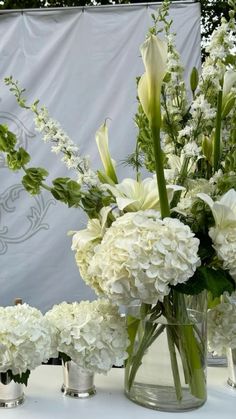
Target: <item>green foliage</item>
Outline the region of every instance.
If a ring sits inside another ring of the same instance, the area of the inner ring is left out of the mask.
[[[37,168],[30,168],[25,170],[26,174],[22,179],[22,183],[24,187],[30,194],[35,195],[40,193],[40,190],[42,186],[43,181],[44,181],[46,176],[48,176],[48,172],[44,169],[39,167]]]
[[[65,203],[70,207],[76,207],[80,206],[81,198],[81,188],[79,184],[75,181],[67,177],[63,178],[61,177],[53,180],[53,187],[51,190],[51,192],[55,199],[56,199]]]
[[[139,103],[137,112],[134,119],[139,131],[138,132],[137,141],[137,145],[142,152],[143,152],[144,164],[147,169],[151,172],[155,172],[155,159],[153,149],[153,142],[148,120],[142,108],[141,103],[140,105]]]
[[[15,374],[17,375],[12,374],[11,370],[8,370],[8,373],[10,377],[11,377],[13,381],[20,384],[25,384],[23,385],[27,386],[30,373],[30,370],[27,369],[26,371],[21,374]]]
[[[217,187],[222,195],[223,194],[230,190],[231,188],[236,189],[236,173],[232,172],[233,173],[227,173],[223,175],[218,179],[217,186]]]
[[[6,125],[0,125],[0,151],[5,152],[11,152],[13,151],[17,141],[16,138],[15,134],[10,131]]]
[[[236,286],[235,282],[229,273],[225,270],[218,268],[216,270],[212,268],[204,266],[200,266],[196,271],[192,278],[191,278],[184,284],[179,284],[173,288],[178,292],[190,295],[197,295],[205,289],[210,292],[213,298],[214,299],[221,296],[224,292],[228,292],[230,294],[234,291]]]
[[[20,147],[18,151],[14,150],[14,151],[8,153],[7,158],[7,163],[9,168],[14,171],[20,169],[30,161],[30,156],[26,151],[24,148]]]
[[[104,194],[100,189],[95,186],[91,187],[87,193],[82,196],[81,202],[84,210],[90,218],[97,218],[101,209],[106,206],[107,206],[112,202],[113,198],[109,195]]]
[[[59,357],[62,361],[63,360],[64,363],[72,360],[71,359],[67,354],[66,354],[62,352],[59,352]]]

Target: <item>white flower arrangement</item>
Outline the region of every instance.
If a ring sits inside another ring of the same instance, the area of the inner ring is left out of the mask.
[[[64,302],[55,306],[46,313],[46,317],[54,329],[55,337],[57,344],[57,349],[60,355],[64,359],[70,359],[83,369],[95,373],[106,373],[111,369],[113,365],[119,366],[123,365],[123,361],[127,356],[126,349],[129,343],[127,333],[125,327],[125,319],[119,314],[118,309],[109,302],[105,300],[98,300],[91,302],[85,301],[70,303]]]
[[[27,384],[28,377],[31,371],[49,359],[51,355],[51,339],[50,326],[48,322],[40,311],[26,304],[19,304],[15,306],[0,307],[0,372],[9,372],[15,381]]]
[[[228,348],[235,349],[236,347],[236,302],[231,299],[219,304],[210,310],[208,312],[208,345],[209,349],[213,354],[218,355],[225,355]]]
[[[200,261],[197,253],[199,242],[189,228],[177,219],[166,218],[161,221],[159,212],[152,210],[147,210],[126,214],[118,218],[105,233],[100,245],[96,246],[93,257],[90,262],[88,273],[91,277],[91,287],[95,281],[104,294],[119,304],[128,304],[134,300],[139,300],[143,303],[154,304],[158,301],[163,301],[164,296],[168,295],[170,291],[170,286],[187,281],[194,273]]]
[[[55,178],[50,186],[44,182],[48,174],[45,169],[28,167],[30,156],[21,146],[18,150],[15,135],[5,126],[0,126],[0,150],[7,154],[6,160],[10,169],[24,171],[22,182],[26,190],[32,194],[38,194],[43,187],[57,199],[71,207],[81,207],[88,216],[89,221],[86,229],[74,233],[72,247],[83,279],[100,295],[106,296],[118,304],[127,304],[138,299],[141,303],[139,326],[132,320],[128,326],[129,335],[133,340],[142,336],[137,353],[132,353],[135,345],[129,347],[128,376],[127,382],[130,390],[143,357],[151,344],[157,337],[155,320],[151,331],[147,323],[142,329],[143,316],[157,319],[163,314],[169,324],[176,319],[175,332],[169,336],[168,343],[177,401],[182,401],[179,367],[176,361],[175,352],[179,351],[182,361],[185,379],[191,393],[202,401],[206,399],[204,364],[204,341],[198,341],[192,324],[190,340],[181,324],[182,314],[188,315],[184,295],[198,295],[205,289],[216,299],[224,292],[232,293],[235,289],[236,267],[236,194],[235,190],[236,180],[235,130],[236,116],[236,62],[233,47],[236,37],[235,15],[236,7],[232,2],[228,23],[224,19],[216,30],[207,49],[208,56],[204,62],[201,74],[194,67],[190,75],[191,92],[187,91],[183,77],[184,71],[175,47],[174,36],[170,33],[171,20],[167,20],[170,0],[164,0],[158,18],[154,18],[154,25],[140,49],[145,69],[138,83],[138,108],[135,118],[138,129],[138,134],[134,153],[126,159],[135,169],[134,179],[119,180],[114,161],[109,153],[107,124],[103,124],[96,133],[96,140],[103,167],[95,173],[90,169],[88,160],[79,156],[79,150],[63,132],[58,124],[49,117],[44,107],[38,109],[38,101],[28,107],[22,95],[24,91],[10,76],[6,81],[21,107],[34,111],[36,127],[43,133],[44,140],[53,142],[52,151],[64,153],[63,161],[76,171],[77,179]],[[128,341],[122,326],[123,320],[118,320],[118,311],[103,302],[58,305],[48,313],[58,331],[58,351],[65,354],[83,368],[104,372],[118,359],[118,364],[125,356],[125,345]],[[142,165],[151,173],[148,178],[142,179]],[[99,309],[101,305],[107,305],[108,317]],[[158,38],[159,31],[164,31],[165,37]],[[163,29],[157,28],[160,22]]]

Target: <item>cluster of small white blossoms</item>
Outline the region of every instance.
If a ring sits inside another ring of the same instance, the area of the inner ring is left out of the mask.
[[[235,28],[235,24],[232,18],[228,23],[226,20],[222,19],[221,25],[214,31],[207,47],[206,46],[206,51],[209,55],[204,64],[202,71],[202,78],[200,82],[200,87],[209,91],[209,100],[215,100],[214,97],[220,89],[220,85],[224,75],[226,69],[225,60],[229,55],[232,51],[236,43],[236,37],[234,33]],[[213,88],[209,89],[210,85]]]
[[[144,303],[155,304],[158,300],[163,301],[164,296],[168,295],[170,291],[170,286],[187,281],[194,273],[196,269],[201,263],[197,253],[199,242],[188,226],[175,219],[167,218],[160,220],[160,213],[154,210],[147,210],[133,213],[127,213],[117,219],[105,233],[100,245],[95,248],[95,253],[90,263],[88,272],[92,279],[97,281],[100,287],[108,297],[118,304],[128,304],[133,300],[139,300]]]
[[[213,246],[216,251],[218,257],[223,263],[223,268],[229,271],[232,277],[236,280],[236,192],[234,189],[230,189],[230,190],[220,197],[215,202],[207,195],[203,193],[199,193],[198,197],[208,204],[210,206],[215,221],[215,225],[209,229],[209,235],[213,242]]]
[[[82,369],[95,373],[105,373],[109,371],[113,365],[122,366],[124,361],[127,357],[126,349],[129,343],[125,325],[125,319],[119,314],[118,309],[109,302],[105,300],[97,300],[91,302],[87,301],[68,303],[64,302],[54,306],[51,310],[46,313],[46,317],[54,329],[57,343],[57,348],[58,352],[64,353]]]
[[[166,113],[166,107],[168,110],[168,119],[173,119],[177,123],[181,120],[183,116],[186,113],[188,104],[187,99],[185,84],[183,77],[184,69],[182,65],[180,60],[180,56],[175,46],[175,34],[169,33],[167,36],[168,47],[167,60],[167,67],[166,72],[170,78],[169,82],[163,83],[166,106],[167,107],[163,106],[162,112],[164,116]]]
[[[208,194],[211,194],[213,189],[213,184],[208,181],[204,179],[199,178],[198,180],[189,180],[188,183],[188,188],[185,193],[182,194],[180,199],[175,210],[176,211],[186,216],[191,216],[191,219],[193,216],[192,212],[191,210],[194,204],[198,198],[197,199],[197,194],[201,192]]]
[[[228,301],[220,304],[215,307],[208,312],[208,347],[210,351],[216,354],[221,355],[225,354],[228,348],[236,348],[236,302]]]
[[[43,134],[43,140],[46,142],[52,142],[53,144],[51,148],[52,152],[57,154],[61,152],[65,155],[61,159],[68,169],[75,169],[78,173],[78,183],[92,186],[97,185],[98,181],[97,175],[91,170],[89,161],[88,157],[81,157],[79,149],[62,129],[59,123],[53,119],[49,117],[48,109],[44,106],[38,111],[38,109],[34,119],[36,130]]]
[[[229,271],[232,277],[236,280],[236,226],[229,225],[228,227],[222,228],[212,227],[209,231],[209,235],[214,243],[214,247],[216,251],[218,258],[223,261],[223,265],[224,269]]]
[[[32,370],[50,358],[51,354],[51,339],[50,326],[48,322],[44,317],[40,311],[26,304],[21,305],[5,307],[0,307],[0,372],[5,372],[9,369],[15,375],[24,373],[28,370]]]

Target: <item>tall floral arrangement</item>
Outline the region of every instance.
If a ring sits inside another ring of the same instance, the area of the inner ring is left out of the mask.
[[[200,73],[194,67],[190,76],[190,90],[183,80],[184,69],[175,46],[175,35],[171,31],[171,21],[168,16],[169,1],[165,0],[158,16],[153,15],[154,24],[141,48],[145,72],[138,80],[138,109],[135,118],[138,129],[137,141],[134,153],[126,159],[135,168],[135,177],[119,181],[114,162],[109,153],[108,128],[106,122],[96,132],[96,141],[104,168],[95,173],[90,167],[89,161],[80,156],[79,150],[66,135],[58,123],[51,119],[45,107],[39,107],[38,100],[29,106],[19,85],[10,77],[5,80],[15,95],[20,106],[34,112],[36,128],[43,134],[44,141],[52,141],[52,152],[62,152],[64,161],[68,167],[75,169],[77,177],[73,180],[68,177],[54,179],[51,186],[44,182],[48,174],[45,169],[29,167],[30,155],[22,148],[17,149],[15,136],[4,126],[0,126],[0,150],[6,153],[9,168],[13,170],[23,169],[25,174],[21,182],[31,194],[38,194],[42,188],[49,190],[55,198],[73,207],[81,207],[89,217],[87,228],[73,234],[72,247],[82,278],[101,296],[108,296],[114,303],[127,305],[135,302],[140,304],[139,320],[128,319],[129,344],[127,366],[127,386],[131,388],[142,359],[150,345],[163,331],[163,327],[158,328],[157,321],[163,315],[165,319],[173,376],[177,400],[181,402],[182,394],[176,352],[180,354],[184,369],[185,379],[193,396],[205,400],[205,378],[202,366],[204,348],[195,333],[194,324],[190,329],[181,328],[181,322],[191,323],[184,296],[197,295],[206,289],[216,299],[226,290],[229,294],[235,289],[236,243],[236,81],[235,30],[235,7],[233,3],[229,21],[222,19],[221,25],[213,34],[207,49],[208,55]],[[150,176],[142,180],[142,165],[149,170]],[[136,337],[142,333],[138,350],[134,353]],[[141,333],[139,326],[146,317],[153,321],[143,325]]]

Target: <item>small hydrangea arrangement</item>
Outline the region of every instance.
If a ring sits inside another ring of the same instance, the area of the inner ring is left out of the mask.
[[[0,373],[6,373],[16,382],[27,385],[28,379],[31,371],[43,363],[47,362],[51,355],[51,334],[50,325],[41,312],[35,308],[25,304],[19,304],[14,306],[0,307]]]
[[[164,316],[168,333],[168,346],[177,401],[181,404],[183,396],[176,353],[180,356],[186,382],[192,395],[202,401],[206,400],[204,365],[204,342],[198,339],[193,324],[190,331],[180,325],[183,318],[191,324],[184,298],[206,291],[214,298],[218,298],[225,292],[232,293],[235,289],[236,239],[236,60],[234,47],[236,39],[235,15],[236,7],[234,0],[228,0],[232,8],[228,21],[222,19],[221,25],[215,31],[206,49],[208,55],[200,75],[195,67],[190,74],[190,92],[183,78],[184,70],[175,46],[175,35],[171,31],[172,22],[168,17],[170,1],[164,0],[157,16],[153,15],[154,24],[140,48],[145,71],[138,81],[138,108],[135,117],[138,133],[134,154],[127,157],[127,162],[136,170],[134,178],[119,180],[114,160],[110,157],[107,123],[103,124],[96,133],[96,141],[104,169],[93,172],[87,158],[81,157],[79,149],[68,137],[57,122],[51,119],[45,107],[40,108],[38,100],[29,106],[24,96],[24,91],[12,77],[6,79],[20,106],[34,113],[36,127],[43,135],[44,141],[52,141],[52,152],[63,154],[63,160],[68,167],[75,170],[76,178],[55,178],[50,186],[45,181],[48,174],[44,168],[29,167],[31,157],[22,147],[18,148],[15,135],[5,126],[0,126],[0,151],[5,152],[9,169],[25,171],[22,182],[26,190],[33,195],[45,188],[57,199],[72,207],[82,208],[88,217],[87,228],[73,233],[72,246],[82,278],[102,297],[108,296],[116,304],[140,303],[139,319],[128,319],[129,348],[127,382],[128,390],[132,387],[136,374],[149,347],[164,330],[157,327],[157,319]],[[143,165],[151,174],[143,179]],[[147,318],[154,320],[151,326],[143,321]]]
[[[113,365],[122,366],[127,355],[126,349],[128,345],[128,336],[124,325],[125,319],[121,317],[116,306],[113,305],[108,301],[102,299],[90,302],[88,301],[69,303],[64,302],[56,305],[46,313],[46,318],[52,326],[56,348],[61,358],[65,361],[73,361],[83,370],[94,373],[106,373],[111,369]]]
[[[236,303],[235,299],[225,296],[222,302],[218,304],[214,307],[208,311],[208,342],[209,350],[215,355],[220,355],[218,356],[226,355],[229,348],[234,349],[236,348]]]

